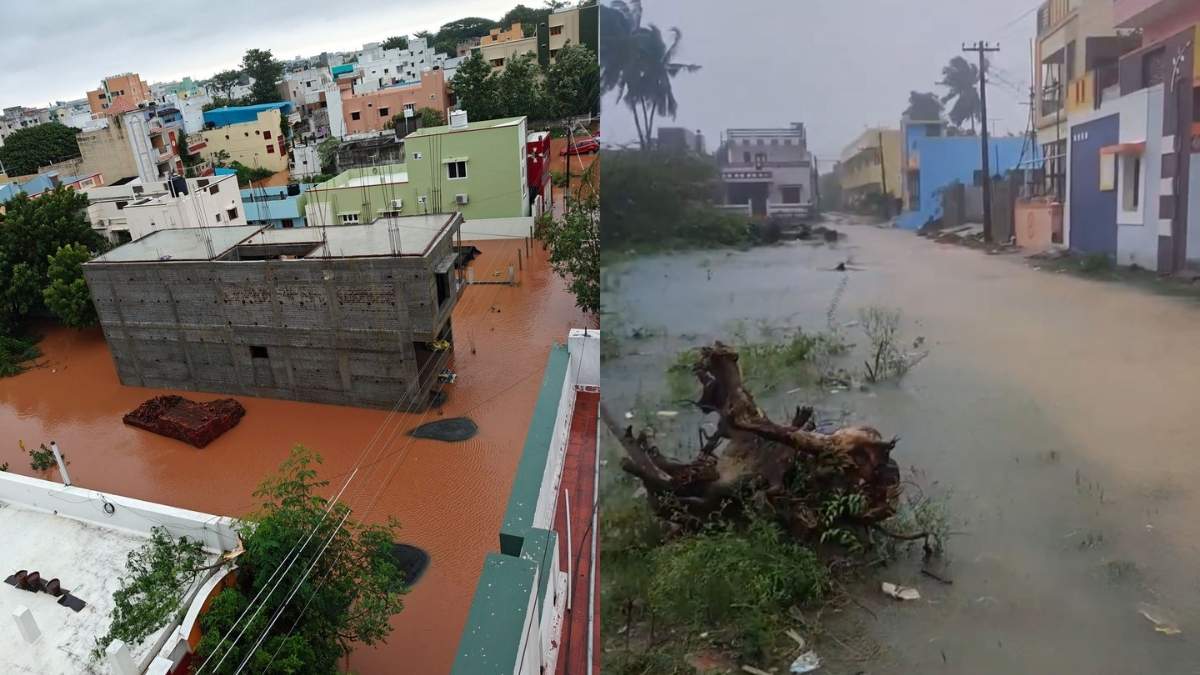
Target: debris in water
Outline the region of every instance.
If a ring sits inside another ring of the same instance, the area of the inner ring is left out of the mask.
[[[915,588],[907,587],[902,586],[888,582],[883,582],[881,588],[883,593],[898,600],[919,600],[921,596]]]
[[[797,632],[793,629],[789,629],[785,631],[786,635],[798,643],[797,649],[804,650],[807,644],[803,637]]]
[[[635,414],[631,411],[627,411],[625,414],[625,418],[628,419],[633,419],[634,415]]]
[[[667,418],[673,418],[678,415],[678,411],[668,410],[661,410],[656,413],[658,417]]]
[[[246,412],[244,407],[234,399],[221,399],[205,402],[196,402],[173,394],[151,398],[123,417],[123,423],[188,443],[201,449],[238,424]]]
[[[749,665],[743,665],[741,668],[744,672],[749,673],[752,675],[773,675],[768,672]]]
[[[464,417],[455,417],[435,421],[420,425],[409,432],[412,437],[438,440],[446,442],[461,442],[474,437],[478,431],[478,427],[471,419]]]
[[[1164,610],[1148,603],[1143,602],[1138,604],[1138,613],[1155,625],[1155,630],[1166,635],[1178,635],[1183,632],[1169,619]]]
[[[790,667],[790,673],[795,674],[799,674],[813,672],[821,667],[821,662],[815,651],[809,650],[798,657],[793,661]]]

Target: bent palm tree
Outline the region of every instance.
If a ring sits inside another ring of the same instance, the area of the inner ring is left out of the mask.
[[[633,113],[641,147],[646,150],[652,144],[654,120],[659,114],[675,118],[677,111],[677,102],[673,94],[671,79],[681,72],[694,72],[700,69],[700,65],[677,63],[674,60],[682,35],[678,28],[670,28],[671,44],[667,46],[660,29],[652,24],[647,27],[641,26],[642,10],[640,0],[616,0],[611,5],[602,7],[605,12],[601,20],[601,40],[604,47],[601,51],[601,83],[605,91],[618,90],[617,102],[624,101]]]
[[[979,68],[960,56],[954,58],[942,69],[942,80],[938,83],[949,90],[941,99],[942,104],[955,100],[948,114],[950,121],[961,128],[963,122],[969,120],[971,124],[971,132],[975,134],[975,121],[981,118],[981,100],[976,86],[979,80]]]

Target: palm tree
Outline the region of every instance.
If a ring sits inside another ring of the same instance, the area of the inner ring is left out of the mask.
[[[963,121],[970,120],[972,134],[975,134],[975,121],[981,117],[981,101],[976,87],[979,80],[979,68],[960,56],[956,56],[942,69],[942,79],[938,84],[947,88],[948,92],[940,98],[943,104],[953,100],[955,101],[948,114],[951,122],[961,128]]]
[[[681,72],[694,72],[700,69],[699,65],[678,63],[674,61],[682,35],[678,28],[670,28],[671,44],[667,45],[659,28],[652,24],[647,27],[641,26],[642,8],[640,0],[615,0],[609,5],[602,5],[601,30],[601,81],[604,91],[616,90],[618,103],[623,100],[633,113],[641,147],[647,150],[652,143],[654,119],[661,114],[675,119],[677,111],[677,102],[673,94],[671,80]]]

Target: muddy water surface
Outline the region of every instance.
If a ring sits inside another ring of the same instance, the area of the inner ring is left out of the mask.
[[[449,400],[439,413],[389,417],[385,411],[242,397],[247,414],[236,428],[202,450],[122,424],[121,416],[155,394],[179,393],[202,401],[221,397],[217,394],[174,392],[120,386],[100,331],[51,330],[40,345],[45,355],[38,366],[16,377],[0,380],[0,457],[14,472],[33,474],[17,446],[18,438],[28,445],[56,440],[67,454],[72,481],[79,486],[216,514],[245,515],[253,506],[251,491],[284,460],[292,444],[305,444],[325,457],[321,474],[339,484],[376,432],[383,431],[347,494],[352,509],[375,522],[391,514],[402,521],[401,539],[429,551],[431,567],[406,599],[405,610],[393,620],[394,631],[385,646],[357,649],[350,662],[355,673],[448,673],[485,554],[498,548],[498,530],[551,343],[565,341],[569,327],[585,325],[573,302],[536,248],[533,263],[525,262],[521,286],[480,285],[467,288],[454,314],[456,384],[448,388]],[[458,444],[411,440],[404,432],[437,416],[470,415],[481,431],[473,440]],[[491,278],[491,269],[504,270],[515,260],[519,242],[477,242],[484,254],[474,262],[476,279]]]
[[[1200,361],[1195,356],[1200,330],[1200,306],[1137,289],[1038,271],[1018,255],[999,256],[925,240],[906,232],[839,223],[848,237],[834,247],[790,244],[741,252],[708,252],[639,258],[608,270],[606,308],[620,315],[625,335],[638,328],[650,338],[622,340],[620,359],[605,362],[606,399],[626,408],[664,398],[660,372],[678,350],[717,338],[729,339],[732,321],[823,329],[832,305],[837,323],[853,321],[859,308],[877,304],[902,310],[906,337],[924,336],[931,354],[897,385],[843,393],[785,386],[763,404],[777,418],[795,404],[808,401],[903,438],[895,456],[901,466],[921,468],[926,489],[948,492],[958,534],[950,539],[945,573],[955,582],[948,587],[921,575],[915,562],[881,570],[880,578],[919,587],[922,601],[900,604],[880,597],[873,586],[861,590],[872,613],[850,610],[865,639],[842,646],[825,641],[829,673],[1200,673],[1200,518],[1200,445],[1194,439],[1200,400]],[[1183,632],[1166,636],[1138,612],[1141,606]],[[836,263],[848,260],[857,271],[832,272]],[[690,418],[682,414],[680,424],[694,438]],[[856,327],[845,332],[862,342]]]

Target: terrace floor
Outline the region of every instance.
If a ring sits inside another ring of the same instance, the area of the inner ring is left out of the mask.
[[[556,675],[587,675],[589,659],[593,664],[595,672],[599,672],[600,641],[599,628],[599,572],[595,546],[596,531],[594,527],[598,449],[597,435],[600,393],[580,390],[576,394],[560,488],[559,509],[556,515],[555,531],[559,533],[561,572],[567,573],[569,556],[571,577],[566,580],[570,587],[571,607],[564,614],[562,643],[559,648]],[[570,511],[566,510],[566,492],[570,494]],[[566,538],[568,517],[570,521],[570,542]]]
[[[322,477],[333,481],[332,494],[381,425],[384,431],[344,498],[360,517],[373,522],[395,515],[403,524],[399,539],[429,552],[431,566],[408,596],[385,645],[357,649],[348,667],[359,674],[406,672],[435,674],[449,671],[486,553],[498,548],[497,536],[551,344],[565,341],[569,328],[587,324],[561,280],[549,268],[545,253],[536,245],[523,267],[519,286],[468,285],[453,314],[456,383],[448,386],[449,400],[439,412],[388,416],[385,411],[239,396],[248,412],[239,425],[202,450],[122,424],[121,416],[152,396],[175,392],[200,401],[221,396],[120,386],[101,332],[50,329],[40,345],[45,356],[29,371],[0,381],[0,462],[8,461],[11,471],[36,476],[16,444],[57,441],[69,458],[72,481],[79,486],[215,514],[244,516],[253,509],[252,489],[278,466],[294,444],[304,444],[323,455]],[[459,444],[413,439],[404,432],[437,417],[470,416],[480,428],[477,437]],[[477,280],[514,264],[522,240],[472,242],[483,252],[472,264]]]

